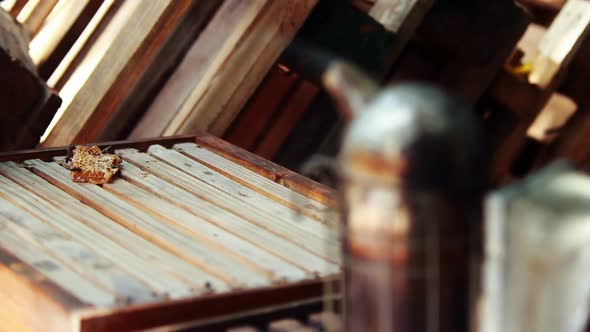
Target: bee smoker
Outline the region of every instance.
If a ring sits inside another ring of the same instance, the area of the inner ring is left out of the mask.
[[[420,84],[404,84],[382,89],[361,71],[346,63],[335,63],[329,67],[323,78],[327,90],[332,94],[339,110],[350,119],[338,158],[343,209],[343,256],[345,264],[344,311],[346,331],[399,332],[463,332],[469,330],[473,260],[477,261],[480,251],[480,219],[485,173],[477,122],[469,108],[434,87]]]

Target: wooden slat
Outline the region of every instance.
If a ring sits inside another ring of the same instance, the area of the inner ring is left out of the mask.
[[[152,107],[165,107],[148,112],[154,114],[142,122],[149,123],[160,116],[156,113],[170,112],[175,115],[158,122],[148,131],[141,129],[147,136],[168,135],[192,132],[209,129],[216,133],[222,133],[228,126],[272,66],[282,51],[288,44],[315,4],[317,0],[292,1],[252,1],[230,0],[224,2],[218,13],[194,45],[185,61],[186,65],[181,65],[162,92],[162,99],[166,98],[172,102],[156,101]],[[191,87],[179,93],[174,90],[173,85],[180,85]],[[203,68],[194,74],[190,68]],[[177,76],[184,76],[185,80],[179,83]],[[138,131],[130,137],[137,137]],[[200,55],[206,58],[194,58]],[[186,77],[187,73],[191,73],[191,77]]]
[[[242,256],[244,260],[255,259],[256,263],[276,278],[290,281],[301,280],[305,277],[305,272],[254,245],[210,223],[205,220],[155,196],[145,190],[125,181],[120,180],[103,186],[107,190],[119,195],[121,199],[131,202],[135,205],[154,214],[160,218],[178,226],[193,234],[198,240],[208,243],[215,250],[225,252],[233,256]]]
[[[0,206],[4,212],[6,232],[11,232],[22,241],[34,243],[45,251],[93,282],[97,285],[113,293],[120,303],[139,303],[152,302],[161,298],[145,285],[91,250],[85,245],[80,243],[68,235],[50,227],[34,216],[16,207],[4,199],[0,199]]]
[[[309,281],[276,286],[252,290],[244,290],[215,296],[194,298],[186,301],[170,301],[157,306],[137,306],[124,310],[108,311],[83,317],[81,325],[81,331],[126,331],[143,330],[150,327],[171,325],[194,320],[205,320],[213,318],[224,318],[231,317],[237,314],[265,310],[271,310],[279,306],[296,305],[303,301],[320,300],[322,293],[322,283],[328,283],[337,288],[341,281],[333,279],[326,279],[322,281]],[[205,331],[217,331],[218,329],[205,329]]]
[[[55,6],[59,0],[29,0],[22,10],[18,15],[18,19],[30,33],[33,36],[37,34],[44,22],[47,17]]]
[[[74,70],[81,60],[82,56],[87,53],[92,43],[96,41],[96,38],[109,22],[119,8],[122,2],[116,3],[116,0],[104,0],[98,9],[64,57],[57,67],[52,73],[47,82],[50,87],[57,89],[61,89]]]
[[[11,15],[16,18],[20,13],[26,4],[27,4],[28,0],[15,0],[15,2],[13,6],[11,7],[10,12]]]
[[[64,278],[59,274],[64,272],[58,264],[56,269],[42,271],[43,269],[35,268],[31,265],[23,262],[27,257],[32,257],[31,262],[35,262],[38,257],[31,256],[30,253],[36,251],[19,244],[15,250],[22,254],[18,257],[2,248],[5,245],[0,245],[0,281],[2,285],[2,291],[0,291],[0,328],[12,332],[8,324],[4,324],[5,315],[25,325],[25,331],[46,331],[51,332],[74,331],[78,324],[78,320],[70,315],[74,313],[88,310],[90,304],[86,304],[69,293],[52,279],[59,279],[67,286],[69,281],[73,285],[81,285],[78,281],[79,277],[75,274],[66,273],[71,279]],[[11,293],[16,299],[11,299],[7,293]],[[88,293],[92,292],[93,288],[89,288]],[[46,275],[51,275],[50,279]]]
[[[0,176],[0,196],[33,214],[45,223],[82,243],[100,256],[114,266],[121,270],[125,270],[154,290],[161,297],[181,298],[193,294],[191,286],[155,268],[131,252],[101,234],[94,231],[79,221],[69,216],[40,197],[29,191]]]
[[[174,149],[193,159],[245,186],[275,200],[280,203],[317,220],[328,225],[333,225],[337,223],[336,216],[328,206],[309,199],[302,195],[272,181],[250,170],[245,168],[234,162],[218,155],[193,143],[181,143],[175,145]]]
[[[332,207],[336,205],[336,196],[334,191],[328,187],[276,164],[262,158],[252,153],[228,143],[218,138],[211,135],[200,135],[195,138],[196,143],[209,149],[222,156],[271,180],[287,187],[304,196],[318,201],[328,206]]]
[[[312,103],[320,91],[318,87],[306,81],[301,80],[287,100],[285,105],[277,119],[270,126],[267,133],[264,138],[254,150],[255,154],[263,158],[270,160],[274,159],[277,154],[291,132],[304,113]]]
[[[285,70],[280,65],[276,65],[270,72],[252,97],[236,119],[235,125],[228,130],[224,137],[227,141],[250,151],[254,149],[260,137],[264,134],[264,130],[271,124],[272,118],[276,110],[283,102],[296,81],[296,75]]]
[[[239,40],[243,32],[251,22],[258,11],[262,9],[265,1],[248,1],[232,0],[225,1],[208,25],[193,45],[140,121],[130,135],[130,139],[154,137],[163,135],[165,130],[176,114],[183,106],[193,91],[199,84],[203,85],[210,81],[213,75],[213,68],[222,64],[222,58],[226,57],[231,53],[231,49]]]
[[[102,234],[118,244],[128,249],[138,257],[152,266],[174,275],[179,279],[193,286],[194,295],[212,291],[225,291],[229,288],[225,283],[215,278],[194,266],[167,252],[132,232],[95,210],[84,204],[80,204],[79,200],[71,196],[17,164],[9,162],[0,164],[0,174],[8,178],[22,186],[34,192],[53,205],[84,223],[94,231]]]
[[[263,271],[257,271],[251,267],[252,264],[244,264],[231,257],[213,250],[180,230],[169,227],[161,220],[130,204],[122,201],[116,196],[97,186],[72,182],[66,169],[54,163],[47,163],[37,160],[30,160],[25,163],[31,166],[33,171],[55,185],[66,191],[134,232],[183,258],[197,265],[206,271],[218,277],[236,288],[268,285],[269,280],[263,275]]]
[[[124,1],[113,19],[92,46],[87,55],[60,91],[64,102],[58,116],[54,120],[44,144],[46,146],[52,146],[69,144],[76,140],[92,140],[91,137],[85,137],[84,127],[91,119],[94,126],[102,126],[115,109],[107,105],[97,109],[106,97],[109,105],[116,105],[126,95],[122,92],[131,88],[174,28],[174,22],[184,15],[191,4],[189,0],[175,1]]]
[[[500,183],[511,179],[512,166],[525,145],[527,138],[526,134],[529,128],[562,81],[568,65],[573,59],[590,28],[590,5],[587,1],[575,0],[570,0],[542,38],[533,63],[532,76],[525,80],[503,71],[497,77],[490,89],[490,94],[499,102],[509,107],[518,117],[518,121],[510,132],[497,143],[497,151],[494,155],[492,167],[492,176],[496,183]]]
[[[34,267],[40,273],[64,289],[70,292],[82,301],[97,306],[113,306],[119,299],[112,293],[97,285],[81,275],[69,265],[63,263],[47,251],[37,243],[26,238],[23,234],[16,231],[14,226],[9,228],[8,225],[14,225],[16,220],[30,223],[35,221],[34,217],[21,212],[17,210],[9,203],[2,199],[0,203],[2,210],[0,217],[0,221],[3,229],[0,233],[1,239],[1,245],[5,250],[9,250],[13,254],[27,264]]]
[[[183,58],[196,39],[200,37],[202,31],[209,21],[211,17],[223,2],[223,0],[198,1],[190,0],[192,6],[187,9],[185,16],[169,21],[170,25],[174,24],[174,29],[165,40],[147,68],[141,72],[141,76],[135,79],[134,87],[128,91],[121,103],[116,104],[113,98],[105,97],[94,113],[97,118],[103,117],[100,107],[117,107],[104,125],[96,126],[94,119],[90,119],[82,131],[87,140],[100,141],[120,139],[127,136],[135,126],[138,120],[145,112],[148,105],[152,103],[156,96]],[[167,27],[157,27],[153,30],[162,30]],[[122,73],[121,78],[127,75]],[[120,93],[114,90],[114,94]]]
[[[54,7],[47,20],[37,35],[31,40],[30,47],[30,53],[33,60],[38,67],[40,76],[46,79],[48,78],[72,45],[82,32],[102,3],[102,0],[60,0],[56,6]]]
[[[249,222],[230,212],[220,208],[213,204],[200,199],[196,199],[195,195],[172,184],[154,175],[144,171],[130,163],[125,163],[122,168],[121,177],[149,191],[160,198],[165,200],[202,218],[228,231],[269,251],[287,261],[308,271],[321,276],[328,276],[339,272],[340,268],[335,264],[329,262],[278,236],[263,228],[256,227]]]
[[[177,168],[186,173],[209,184],[214,187],[219,189],[240,200],[255,206],[259,211],[267,213],[270,216],[284,216],[289,219],[279,218],[283,222],[288,222],[292,219],[295,220],[294,224],[305,230],[321,236],[326,241],[330,241],[338,245],[338,233],[334,230],[314,221],[306,215],[301,215],[297,216],[294,210],[260,193],[256,187],[245,186],[240,182],[221,174],[215,170],[211,169],[200,163],[174,150],[168,149],[158,145],[153,145],[148,149],[148,153],[165,162],[171,165],[183,165]],[[322,210],[329,211],[324,206]]]
[[[324,234],[313,234],[301,228],[291,219],[261,211],[256,207],[238,199],[227,193],[205,182],[189,176],[181,171],[158,160],[144,153],[140,153],[132,149],[116,150],[125,160],[145,170],[171,182],[177,186],[238,215],[259,226],[272,231],[324,258],[337,262],[340,250],[339,245]]]
[[[184,119],[178,129],[174,130],[175,123],[180,123],[173,120],[165,133],[189,133],[199,129],[206,130],[217,136],[221,136],[227,129],[281,54],[291,41],[319,0],[295,0],[287,4],[274,1],[267,1],[267,9],[253,23],[246,31],[245,35],[224,64],[214,77],[216,83],[213,87],[209,87],[203,96],[192,106],[192,110],[188,117]],[[208,128],[202,125],[203,121],[209,122]],[[190,96],[188,102],[196,100]],[[251,65],[245,70],[246,62]],[[236,90],[231,91],[231,87]]]

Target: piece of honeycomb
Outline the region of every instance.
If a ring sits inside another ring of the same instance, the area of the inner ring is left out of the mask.
[[[98,146],[90,146],[78,145],[73,148],[71,158],[69,161],[68,166],[71,171],[71,179],[75,182],[85,182],[95,184],[101,184],[108,183],[119,170],[119,166],[122,162],[121,158],[117,155],[104,153]]]

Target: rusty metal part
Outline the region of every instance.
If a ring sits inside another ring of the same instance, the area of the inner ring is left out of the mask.
[[[478,254],[480,205],[483,194],[485,174],[483,152],[476,121],[468,107],[435,87],[421,84],[405,84],[386,88],[376,93],[369,78],[358,79],[360,71],[336,73],[330,71],[347,71],[351,66],[335,65],[326,73],[327,87],[345,114],[355,114],[345,134],[339,157],[339,164],[345,207],[344,247],[346,288],[345,315],[347,331],[448,331],[459,332],[468,330],[469,316],[471,263]],[[334,82],[334,78],[355,80],[350,82]]]

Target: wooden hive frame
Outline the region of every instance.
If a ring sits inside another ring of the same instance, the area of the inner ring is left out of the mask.
[[[236,314],[245,311],[312,300],[320,301],[325,283],[338,284],[339,256],[326,259],[322,248],[312,243],[325,240],[334,244],[330,255],[338,255],[338,243],[325,237],[335,229],[322,223],[324,216],[314,206],[334,206],[333,193],[323,186],[209,135],[199,135],[134,142],[104,143],[122,155],[126,165],[120,178],[102,187],[70,182],[66,170],[51,160],[68,152],[62,148],[24,151],[0,155],[0,204],[4,212],[0,218],[3,231],[0,241],[0,279],[3,285],[0,316],[7,324],[0,329],[60,331],[112,331],[141,329]],[[196,288],[183,290],[182,272],[159,275],[165,257],[171,259],[169,269],[190,265],[213,275],[210,285],[220,291],[211,294],[201,285],[190,282]],[[240,260],[241,251],[272,245],[272,240],[278,246],[250,263],[224,277],[213,270],[224,260]],[[148,226],[164,219],[169,220],[160,227],[185,219],[184,227],[197,227],[182,237],[182,251],[172,248],[168,233],[181,235],[171,228],[164,233]],[[308,220],[289,226],[256,217],[275,212],[279,220],[291,217],[279,216],[279,204],[291,211],[297,205]],[[244,235],[230,228],[207,233],[230,209],[254,223],[250,226],[234,217],[232,224],[243,224]],[[200,246],[213,256],[221,254],[226,257],[194,265],[196,256],[188,257]],[[211,196],[209,202],[186,199],[197,189]],[[208,184],[181,170],[203,172],[213,177]],[[251,198],[234,200],[227,190],[230,186]],[[154,254],[161,260],[140,265],[141,260],[128,255],[144,257]],[[174,197],[152,195],[158,190],[174,192]],[[80,267],[76,253],[93,264]],[[212,215],[196,210],[208,207],[219,211]],[[192,166],[175,167],[167,163],[179,161]],[[128,264],[122,265],[113,256],[127,257]],[[254,210],[251,205],[265,200],[269,203]],[[112,305],[101,306],[90,303],[101,299]],[[144,253],[129,248],[143,248],[137,244],[148,243]],[[230,242],[215,243],[216,233]],[[159,208],[173,213],[168,216],[156,213]],[[136,271],[152,271],[147,279]],[[210,225],[200,220],[198,215],[214,222]],[[18,166],[23,160],[30,170]],[[305,234],[306,226],[316,230]],[[88,291],[75,293],[77,287]],[[301,276],[301,268],[309,272]],[[234,210],[234,204],[243,208]],[[256,224],[269,230],[256,228]],[[116,262],[112,266],[104,262]],[[276,262],[266,266],[264,262]]]

